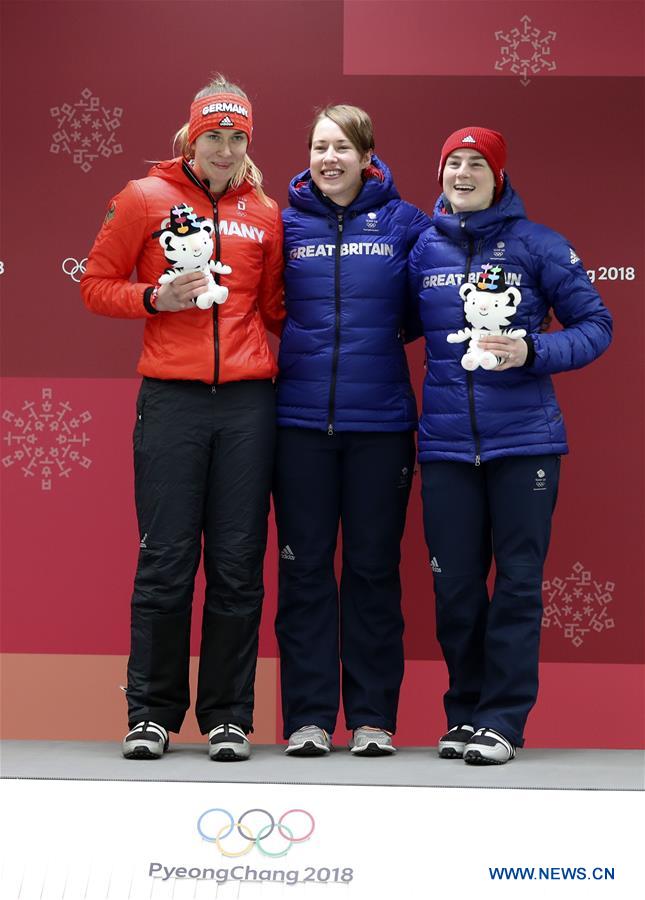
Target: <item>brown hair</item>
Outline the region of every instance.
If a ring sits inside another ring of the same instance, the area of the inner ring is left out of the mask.
[[[261,172],[248,155],[246,154],[242,165],[232,178],[230,183],[233,188],[237,188],[245,181],[249,182],[256,190],[261,200],[268,203],[266,196],[262,188],[263,177]],[[222,93],[234,94],[248,101],[249,99],[245,92],[237,85],[231,82],[221,73],[215,73],[210,83],[198,91],[194,98],[196,100]],[[186,160],[191,159],[192,155],[191,145],[188,139],[189,123],[187,123],[175,133],[173,144],[173,153],[179,152]]]
[[[314,130],[322,118],[329,118],[341,129],[351,143],[362,156],[373,151],[375,146],[372,121],[367,112],[358,107],[345,104],[327,106],[317,112],[310,129],[308,139],[309,150],[312,146]]]

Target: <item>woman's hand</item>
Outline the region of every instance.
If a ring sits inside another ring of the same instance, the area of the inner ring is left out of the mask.
[[[502,360],[492,371],[504,371],[511,368],[523,366],[526,360],[528,352],[528,346],[522,338],[514,339],[500,335],[496,336],[479,337],[478,344],[483,350],[489,351]]]
[[[190,272],[179,276],[172,281],[159,287],[155,305],[158,311],[181,311],[193,307],[192,299],[207,290],[207,282],[202,272]]]

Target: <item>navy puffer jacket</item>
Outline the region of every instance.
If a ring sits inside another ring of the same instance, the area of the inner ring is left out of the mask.
[[[440,197],[429,229],[421,236],[410,257],[411,286],[420,297],[420,310],[426,341],[426,374],[423,390],[423,408],[419,431],[419,461],[445,460],[476,462],[507,456],[568,452],[565,428],[550,375],[584,366],[600,355],[611,342],[612,320],[573,248],[560,234],[527,219],[523,205],[507,179],[500,201],[487,209],[468,214],[446,214]],[[501,267],[506,286],[506,326],[500,330],[525,329],[530,352],[525,366],[500,372],[479,368],[467,372],[460,363],[469,343],[449,343],[447,337],[473,326],[465,317],[465,301],[476,301],[477,294],[459,289],[470,281],[476,289],[483,266]],[[540,333],[540,326],[550,307],[563,328],[551,333]]]
[[[417,412],[403,342],[420,334],[407,281],[407,258],[410,250],[430,221],[424,213],[400,199],[388,168],[374,156],[371,161],[381,177],[368,177],[356,199],[348,207],[340,207],[325,198],[314,185],[308,170],[292,180],[289,191],[290,208],[283,213],[285,236],[285,282],[287,317],[280,346],[277,403],[279,425],[336,431],[403,431],[417,428]]]

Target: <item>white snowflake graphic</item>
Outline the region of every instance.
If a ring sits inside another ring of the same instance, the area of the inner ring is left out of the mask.
[[[52,388],[42,388],[40,403],[25,399],[19,414],[5,409],[2,414],[3,421],[9,424],[10,428],[2,437],[11,452],[0,460],[5,468],[19,467],[25,478],[39,478],[42,491],[51,491],[54,478],[69,478],[74,468],[79,466],[88,470],[93,461],[84,452],[91,439],[83,428],[93,418],[87,410],[74,416],[70,403],[59,401],[55,409]]]
[[[520,21],[520,25],[505,33],[500,30],[495,32],[496,42],[501,43],[500,50],[501,58],[495,62],[495,70],[509,72],[520,76],[521,85],[526,86],[530,83],[530,75],[538,75],[545,71],[553,72],[557,67],[556,62],[551,59],[551,45],[558,35],[555,31],[548,31],[543,37],[539,28],[532,27],[531,18],[525,14]]]
[[[577,562],[572,567],[571,574],[564,579],[556,577],[544,582],[542,586],[545,596],[545,604],[542,624],[544,628],[561,629],[565,638],[578,648],[582,645],[588,634],[592,631],[599,633],[615,627],[614,619],[608,615],[608,608],[613,599],[615,583],[608,581],[603,584],[593,579],[590,571],[585,569],[583,563]]]
[[[110,109],[101,105],[100,98],[94,95],[88,87],[81,91],[79,100],[75,104],[64,103],[60,106],[50,108],[50,115],[57,120],[57,129],[52,136],[50,152],[57,154],[64,153],[71,155],[73,161],[86,173],[90,171],[95,160],[100,156],[106,158],[123,152],[122,144],[116,142],[116,133],[121,124],[123,108],[117,107]]]

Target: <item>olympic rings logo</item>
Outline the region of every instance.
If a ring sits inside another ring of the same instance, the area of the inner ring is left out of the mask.
[[[72,257],[68,257],[63,262],[61,267],[63,272],[70,277],[75,282],[80,284],[81,276],[85,273],[86,269],[87,257],[79,261]]]
[[[284,812],[276,822],[274,816],[267,810],[260,808],[248,809],[236,819],[228,810],[221,808],[211,808],[202,813],[197,822],[197,830],[202,839],[216,845],[222,856],[229,858],[238,858],[246,855],[255,847],[265,857],[278,858],[286,856],[294,844],[306,842],[310,839],[315,829],[315,821],[311,813],[303,809],[291,809]],[[276,848],[265,844],[274,832],[286,842],[286,846]],[[302,829],[303,833],[298,836],[293,832],[303,824],[303,816],[306,823]],[[258,816],[266,817],[264,824],[259,827]],[[238,835],[244,844],[240,850],[238,847]],[[290,816],[293,828],[285,823]],[[223,841],[227,841],[228,847],[223,846]]]

